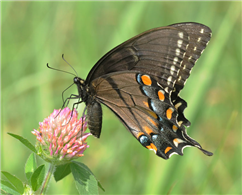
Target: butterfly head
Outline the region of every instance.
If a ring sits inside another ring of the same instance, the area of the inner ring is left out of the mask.
[[[85,102],[87,98],[87,91],[86,87],[85,80],[81,79],[81,78],[76,76],[75,78],[74,76],[73,82],[74,80],[74,85],[75,83],[78,89],[78,93],[82,100]]]
[[[76,78],[75,76],[73,80],[76,85],[80,85],[84,86],[85,81],[79,77],[76,76]]]

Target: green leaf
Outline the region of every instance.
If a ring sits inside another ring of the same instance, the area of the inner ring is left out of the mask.
[[[15,176],[5,171],[1,171],[3,175],[7,178],[12,185],[16,188],[17,192],[20,192],[18,193],[23,194],[24,190],[23,184],[22,181]]]
[[[36,191],[37,191],[42,184],[44,180],[45,172],[45,165],[40,165],[34,172],[32,175],[31,180],[31,185],[33,190]]]
[[[17,189],[13,187],[8,181],[3,180],[2,179],[0,183],[0,187],[1,191],[0,189],[1,194],[9,194],[20,195],[20,193],[16,190]]]
[[[102,186],[100,182],[97,180],[95,176],[88,167],[89,166],[84,165],[86,164],[81,163],[79,163],[83,165],[82,166],[92,174],[98,182],[98,185],[104,192],[105,190]],[[74,162],[78,163],[79,162],[73,161]]]
[[[65,177],[69,174],[70,174],[71,171],[70,166],[71,163],[67,163],[67,164],[57,166],[55,171],[54,174],[55,181],[57,182]]]
[[[1,180],[0,183],[5,186],[15,191],[17,191],[15,187],[9,182],[5,180]]]
[[[98,185],[105,193],[105,190],[102,186],[100,182],[98,180]]]
[[[32,151],[35,153],[37,153],[37,152],[34,146],[26,139],[18,135],[12,133],[8,133],[8,134],[17,139]]]
[[[32,152],[26,162],[25,167],[25,174],[28,181],[28,184],[31,185],[31,178],[34,171],[37,167],[36,158],[35,154],[33,153]]]
[[[81,194],[99,194],[98,191],[98,183],[95,177],[88,167],[82,163],[74,161],[70,164],[72,174],[73,174],[75,181],[76,187],[80,195]]]

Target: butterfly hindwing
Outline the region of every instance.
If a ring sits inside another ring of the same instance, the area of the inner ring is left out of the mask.
[[[107,106],[114,112],[127,128],[140,143],[147,148],[155,151],[157,155],[167,160],[174,153],[181,155],[183,154],[182,149],[187,146],[193,146],[201,148],[199,144],[188,136],[183,125],[179,126],[177,119],[179,112],[172,103],[170,98],[170,94],[165,91],[154,78],[142,73],[124,71],[123,72],[108,74],[93,81],[90,88],[96,92],[96,97],[97,101]],[[126,82],[122,82],[123,78],[125,78]]]

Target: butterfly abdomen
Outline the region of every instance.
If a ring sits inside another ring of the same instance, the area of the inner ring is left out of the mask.
[[[88,127],[93,136],[97,137],[98,139],[100,136],[102,124],[102,110],[101,106],[98,102],[94,101],[87,105],[87,119]]]

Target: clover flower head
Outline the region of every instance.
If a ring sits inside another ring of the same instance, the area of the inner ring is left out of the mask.
[[[86,142],[87,137],[91,135],[90,133],[85,133],[87,128],[87,124],[85,120],[85,116],[82,118],[78,119],[78,114],[75,108],[73,111],[67,107],[62,110],[55,110],[51,115],[44,119],[44,121],[39,123],[39,130],[33,129],[35,130],[31,132],[37,137],[37,143],[36,147],[39,155],[47,161],[56,163],[60,164],[65,161],[68,161],[74,158],[80,157],[84,155],[83,153],[89,146]]]

